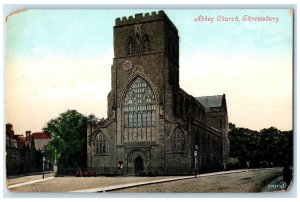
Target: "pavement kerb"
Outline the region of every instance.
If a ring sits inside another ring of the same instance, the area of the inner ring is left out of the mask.
[[[39,182],[45,181],[48,180],[55,178],[53,177],[48,177],[48,178],[36,180],[25,182],[17,184],[15,184],[7,186],[8,190],[9,189],[22,186],[32,184]]]
[[[133,187],[145,185],[160,183],[173,181],[185,179],[195,178],[195,176],[187,176],[185,177],[171,178],[167,179],[155,180],[142,182],[132,183],[124,184],[120,185],[116,185],[104,187],[88,189],[72,191],[69,192],[105,192],[109,191],[118,190],[120,189]]]
[[[145,185],[155,184],[159,183],[175,181],[195,178],[194,174],[193,176],[177,177],[165,179],[148,181],[143,182],[131,183],[119,185],[116,185],[104,187],[95,188],[87,189],[72,191],[68,191],[73,193],[76,192],[106,192],[116,190],[133,187]],[[243,169],[243,170],[223,171],[219,172],[209,173],[197,175],[197,179],[199,177],[203,177],[216,175],[220,175],[227,174],[244,172],[261,170],[263,169]],[[273,169],[271,168],[264,168],[267,169]]]

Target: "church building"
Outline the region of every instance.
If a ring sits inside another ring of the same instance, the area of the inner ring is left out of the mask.
[[[120,18],[115,19],[114,34],[114,56],[111,68],[111,90],[108,97],[107,119],[98,120],[94,115],[89,116],[87,135],[87,159],[88,167],[97,173],[105,175],[114,174],[143,175],[177,175],[199,173],[223,168],[223,164],[228,160],[229,146],[227,135],[228,131],[228,120],[225,94],[220,95],[201,97],[194,97],[180,88],[179,79],[179,38],[177,28],[163,11],[162,11]],[[205,84],[199,81],[199,85],[194,88],[205,88]]]

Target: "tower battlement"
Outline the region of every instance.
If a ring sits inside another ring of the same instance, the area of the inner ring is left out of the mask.
[[[121,26],[133,24],[147,22],[151,21],[167,19],[167,20],[173,29],[177,31],[176,27],[175,26],[168,17],[163,10],[159,10],[158,12],[154,11],[150,13],[149,12],[145,13],[138,13],[133,16],[125,16],[121,18],[116,18],[115,22],[115,26]]]
[[[128,24],[144,21],[153,20],[161,19],[165,14],[164,15],[164,11],[161,10],[157,12],[156,11],[150,12],[152,13],[148,13],[142,14],[144,13],[138,13],[134,15],[136,16],[125,16],[121,18],[116,18],[115,22],[116,24],[116,26]]]

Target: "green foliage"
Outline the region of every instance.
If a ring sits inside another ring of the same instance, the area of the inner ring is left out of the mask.
[[[283,165],[287,163],[291,165],[292,164],[293,148],[292,140],[293,136],[293,131],[281,131],[276,128],[272,127],[265,129],[263,129],[259,132],[251,130],[247,128],[237,128],[234,124],[230,123],[229,126],[230,131],[228,135],[229,135],[230,145],[230,156],[237,158],[243,163],[250,161],[252,165],[260,166],[261,162],[266,162],[271,163],[274,165]]]
[[[54,161],[56,155],[57,162],[60,167],[86,167],[86,140],[87,122],[87,118],[75,110],[68,110],[55,119],[51,119],[43,130],[48,133],[49,133],[53,140],[46,146],[45,151],[45,155],[47,159]]]

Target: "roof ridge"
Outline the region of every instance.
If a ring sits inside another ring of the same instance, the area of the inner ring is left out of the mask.
[[[211,97],[220,96],[224,96],[222,95],[218,95],[220,94],[216,95],[203,96],[196,97],[196,98],[207,97]]]

